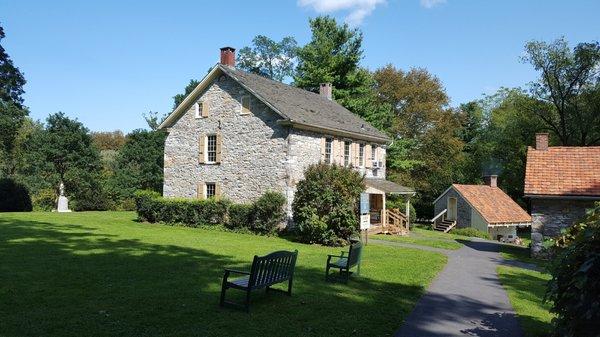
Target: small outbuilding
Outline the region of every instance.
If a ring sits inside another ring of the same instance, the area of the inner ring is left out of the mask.
[[[530,215],[497,186],[497,175],[484,176],[485,185],[473,185],[453,184],[434,201],[434,227],[439,230],[447,231],[453,227],[462,228],[474,228],[490,234],[494,239],[510,241],[510,238],[516,237],[516,227],[526,227],[531,226],[532,219]]]

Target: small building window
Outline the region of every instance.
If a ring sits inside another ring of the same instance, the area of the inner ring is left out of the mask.
[[[216,193],[216,184],[214,183],[206,183],[206,198],[208,198],[215,197]]]
[[[207,138],[207,162],[210,163],[215,163],[217,159],[217,136],[215,135],[208,135]]]
[[[350,148],[351,150],[351,144],[353,144],[349,141],[345,141],[344,144],[344,166],[349,166],[350,162],[350,157],[351,153]]]
[[[376,161],[377,145],[375,145],[373,144],[371,148],[372,148],[371,151],[371,158],[370,158],[373,162]]]
[[[195,119],[196,118],[201,118],[201,112],[199,103],[195,103],[194,106]]]
[[[242,96],[241,99],[241,107],[240,114],[244,115],[249,114],[250,114],[250,105],[251,99],[250,101],[250,96]]]
[[[363,144],[359,144],[359,166],[362,167],[364,166],[365,162],[364,157],[365,145]]]
[[[325,162],[327,163],[331,163],[332,161],[332,149],[333,139],[329,138],[326,138],[325,143]]]

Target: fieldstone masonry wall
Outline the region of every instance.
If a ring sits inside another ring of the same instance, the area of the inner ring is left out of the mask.
[[[447,208],[448,198],[453,197],[457,198],[457,222],[456,226],[459,228],[471,227],[471,207],[461,196],[454,188],[450,188],[442,197],[438,199],[434,206],[434,216],[435,216],[445,209]]]
[[[209,101],[209,115],[205,118],[197,118],[193,105],[171,128],[165,144],[164,163],[164,197],[197,198],[197,183],[202,182],[215,182],[220,184],[222,195],[236,202],[251,202],[268,190],[278,191],[284,193],[286,188],[286,165],[288,128],[277,124],[279,117],[260,101],[251,96],[250,110],[252,114],[240,115],[240,98],[250,94],[229,77],[223,76],[210,85],[200,97],[199,102]],[[213,134],[218,132],[222,135],[221,164],[199,164],[199,137],[204,134]]]
[[[544,236],[554,237],[560,234],[561,229],[569,227],[576,221],[584,217],[586,209],[593,207],[593,201],[568,200],[554,199],[531,199],[532,232],[540,233]]]
[[[297,183],[303,179],[306,168],[311,164],[318,163],[321,159],[321,134],[298,130],[278,124],[280,116],[248,92],[236,82],[227,76],[222,76],[211,84],[199,98],[197,103],[208,102],[209,110],[208,117],[198,117],[194,105],[171,127],[165,143],[164,158],[164,179],[163,196],[170,197],[197,198],[197,183],[215,182],[219,184],[222,196],[239,203],[251,202],[267,191],[277,191],[285,194],[288,200],[287,211],[290,218],[292,214],[291,207]],[[199,164],[199,140],[201,136],[220,133],[222,138],[221,149],[221,164]],[[241,115],[241,96],[250,96],[250,114]],[[368,177],[374,177],[372,169],[357,168]],[[380,146],[378,159],[385,162],[385,148]],[[380,168],[377,173],[377,178],[385,178],[385,168]]]

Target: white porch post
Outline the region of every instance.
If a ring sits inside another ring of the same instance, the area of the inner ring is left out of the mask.
[[[387,226],[387,221],[386,204],[386,198],[385,191],[382,195],[382,214],[383,218],[382,221],[383,226]]]
[[[406,215],[407,231],[410,230],[410,195],[407,195],[406,206]]]

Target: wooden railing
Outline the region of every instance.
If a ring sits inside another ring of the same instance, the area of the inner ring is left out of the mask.
[[[386,222],[389,224],[402,228],[406,229],[408,232],[409,228],[409,223],[407,218],[405,214],[404,214],[398,209],[387,209],[386,212]]]
[[[432,229],[434,229],[436,227],[437,223],[445,220],[445,214],[447,213],[447,209],[445,209],[439,213],[431,220],[432,224]]]

